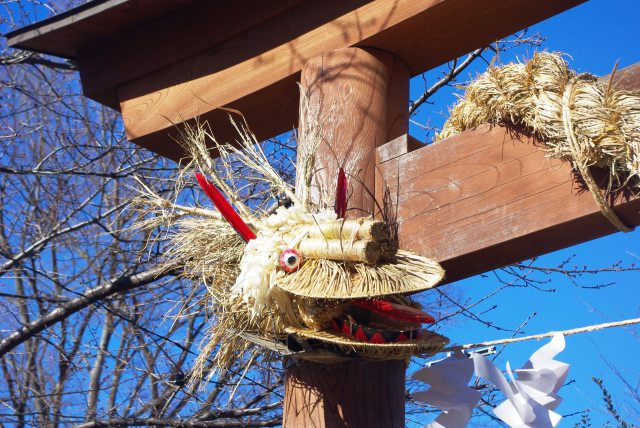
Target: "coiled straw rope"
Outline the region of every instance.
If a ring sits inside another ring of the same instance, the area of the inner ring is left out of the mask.
[[[491,68],[468,86],[463,98],[454,107],[440,134],[435,137],[438,141],[488,122],[512,125],[531,133],[544,143],[544,149],[550,156],[571,162],[576,171],[580,174],[602,212],[617,229],[627,232],[633,230],[622,222],[607,201],[608,195],[625,187],[638,192],[640,184],[640,94],[614,90],[610,82],[606,84],[589,74],[577,74],[569,68],[561,53],[538,52],[529,62]],[[601,191],[590,171],[591,166],[604,167],[610,172],[605,192]]]
[[[571,118],[570,99],[574,85],[571,81],[565,89],[563,97],[562,110],[562,114],[564,130],[567,137],[568,146],[572,152],[574,161],[574,165],[578,170],[604,216],[617,228],[621,231],[626,232],[634,230],[626,225],[625,225],[605,199],[603,194],[595,181],[588,168],[588,164],[584,161],[588,161],[588,155],[583,157],[579,143],[578,143]]]

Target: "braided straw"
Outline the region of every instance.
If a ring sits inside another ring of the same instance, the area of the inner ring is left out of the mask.
[[[562,110],[563,124],[569,147],[573,154],[574,165],[578,170],[604,216],[617,228],[621,231],[626,232],[632,231],[633,229],[625,225],[615,212],[611,206],[606,202],[605,198],[590,172],[588,162],[588,155],[584,154],[583,147],[578,143],[571,118],[570,100],[574,86],[573,81],[566,86],[563,97]]]
[[[447,138],[487,122],[507,124],[523,128],[544,142],[544,149],[550,156],[571,162],[584,181],[604,215],[619,230],[627,232],[632,229],[622,222],[607,202],[606,197],[612,192],[626,186],[637,191],[640,183],[640,94],[626,91],[618,91],[589,74],[577,74],[570,69],[560,53],[538,52],[529,62],[522,64],[509,64],[499,68],[491,68],[468,86],[463,99],[452,109],[450,117],[444,125],[441,133],[436,136],[437,141]],[[588,169],[593,166],[604,167],[609,170],[609,181],[603,194]]]
[[[306,338],[317,339],[335,346],[347,354],[355,352],[360,356],[370,359],[381,360],[404,359],[409,358],[415,355],[431,356],[439,352],[449,343],[449,339],[434,332],[428,331],[423,331],[423,336],[419,339],[404,342],[379,344],[362,342],[326,331],[314,331],[309,329],[287,328],[287,332]]]
[[[592,332],[610,328],[624,327],[625,326],[640,324],[640,318],[634,318],[618,321],[598,324],[561,331],[555,331],[527,336],[495,340],[462,345],[455,345],[442,349],[442,352],[449,352],[458,350],[469,349],[498,345],[502,345],[531,340],[538,340],[549,337],[553,337],[557,332],[565,336]]]

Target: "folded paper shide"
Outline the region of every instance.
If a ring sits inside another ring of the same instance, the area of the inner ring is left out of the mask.
[[[428,403],[444,411],[436,419],[429,424],[427,428],[462,428],[466,426],[481,395],[479,391],[469,387],[472,375],[486,380],[499,389],[505,397],[504,401],[493,409],[494,414],[511,428],[552,428],[557,426],[562,417],[555,410],[561,401],[558,392],[566,379],[569,369],[568,364],[555,360],[555,356],[566,348],[563,333],[555,333],[551,341],[536,351],[522,368],[515,370],[516,379],[508,362],[506,369],[508,378],[486,357],[476,353],[469,357],[459,352],[444,360],[414,373],[413,379],[430,384],[430,389],[413,393],[414,399]]]
[[[196,365],[196,373],[212,355],[217,367],[224,367],[250,344],[245,339],[255,337],[261,343],[310,342],[341,357],[346,355],[382,359],[402,359],[417,354],[434,354],[449,342],[447,338],[423,328],[436,321],[408,296],[433,287],[441,281],[445,272],[436,261],[398,248],[394,225],[385,218],[347,218],[348,181],[345,172],[340,168],[333,189],[311,189],[310,180],[303,180],[296,192],[270,165],[255,138],[245,127],[237,126],[241,141],[240,147],[218,144],[204,124],[187,128],[181,141],[191,160],[182,173],[180,184],[194,179],[217,210],[182,205],[164,199],[146,187],[137,204],[145,215],[140,219],[140,227],[149,229],[161,225],[167,227],[171,243],[166,254],[168,263],[182,267],[183,275],[206,286],[210,312],[213,317],[208,341],[203,348]],[[250,201],[254,193],[242,192],[248,188],[272,196],[272,201],[280,201],[267,209]],[[307,153],[298,174],[308,178],[313,175],[314,153]],[[311,195],[317,191],[334,194],[324,202],[312,201]],[[208,150],[212,145],[220,158],[214,161]]]

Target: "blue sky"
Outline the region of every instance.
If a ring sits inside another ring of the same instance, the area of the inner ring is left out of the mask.
[[[553,276],[549,285],[558,291],[551,294],[528,288],[515,288],[503,291],[489,301],[479,312],[496,305],[484,318],[506,328],[516,328],[536,312],[523,331],[530,334],[566,329],[639,316],[639,288],[640,272],[629,272],[579,278],[581,284],[616,283],[606,288],[595,290],[579,288],[562,276]],[[591,0],[586,3],[530,28],[546,38],[543,49],[569,53],[571,66],[576,70],[600,75],[609,73],[617,61],[621,68],[640,61],[640,32],[638,22],[640,15],[640,0]],[[640,380],[640,368],[637,361],[640,350],[639,330],[631,329],[616,329],[567,337],[567,350],[558,358],[571,364],[570,383],[560,393],[566,400],[558,410],[565,415],[589,409],[593,427],[599,427],[611,419],[604,409],[599,390],[591,380],[592,375],[603,378],[616,403],[624,413],[627,406],[634,405],[623,383],[608,365],[615,368],[635,387]],[[640,264],[640,231],[627,234],[619,233],[541,257],[538,261],[538,265],[553,266],[574,255],[571,265],[597,267],[607,267],[619,261],[626,265],[633,263]],[[442,331],[455,343],[467,343],[508,337],[510,333],[489,328],[485,325],[462,319]],[[483,278],[473,278],[448,286],[449,291],[460,293],[471,300],[481,298],[496,288],[497,282],[493,275]],[[432,125],[441,124],[447,109],[455,100],[450,91],[441,93],[433,99],[436,105],[423,107],[421,114],[413,119],[424,122],[430,117]],[[508,346],[497,362],[501,368],[508,359],[514,367],[518,367],[544,342],[528,342]],[[510,53],[502,56],[502,62],[529,57],[532,52],[520,50],[516,54]],[[417,96],[423,84],[421,79],[415,79],[412,85],[413,99]],[[580,416],[566,418],[561,426],[573,426]],[[461,80],[470,79],[481,66],[469,71]],[[439,71],[435,70],[426,75],[430,82],[437,77]],[[414,125],[411,132],[420,138],[421,129]],[[639,422],[629,416],[628,422]],[[427,422],[421,420],[417,427]]]
[[[594,290],[579,288],[563,276],[553,276],[547,287],[557,289],[555,293],[545,293],[529,288],[514,288],[503,291],[477,311],[498,305],[484,317],[502,327],[516,328],[535,312],[533,317],[523,330],[528,334],[567,329],[639,316],[640,272],[627,272],[579,278],[580,284],[616,283],[603,289]],[[538,32],[547,39],[542,49],[570,54],[570,64],[575,70],[601,75],[610,73],[617,61],[622,68],[640,61],[639,0],[591,0],[586,3],[532,27],[531,32]],[[569,377],[573,381],[559,392],[565,399],[559,410],[563,415],[590,409],[591,425],[598,428],[612,419],[605,411],[600,392],[592,380],[592,376],[601,377],[629,422],[638,422],[640,403],[631,399],[625,385],[608,365],[614,367],[630,382],[630,386],[637,387],[640,381],[640,366],[637,361],[640,350],[640,340],[637,329],[621,328],[567,337],[567,349],[557,358],[573,365]],[[606,267],[619,261],[626,265],[640,262],[640,231],[627,234],[619,233],[540,257],[538,265],[553,266],[574,255],[570,266]],[[507,337],[510,333],[496,330],[468,320],[460,320],[454,325],[448,326],[443,332],[455,343],[470,343]],[[485,278],[471,278],[452,285],[449,289],[461,292],[470,299],[479,299],[498,287],[493,274]],[[440,125],[447,107],[453,103],[455,97],[450,92],[440,94],[433,100],[436,104],[426,107],[415,120],[423,123],[430,119],[432,125]],[[508,359],[513,367],[519,367],[543,341],[509,345],[497,361],[500,368]],[[502,63],[530,57],[532,50],[522,50],[501,56]],[[424,85],[421,79],[413,79],[412,94],[414,99]],[[573,426],[581,416],[566,418],[560,426]],[[460,80],[471,79],[480,68],[468,71]],[[416,136],[425,136],[419,127],[414,125],[411,131]],[[432,82],[438,75],[438,70],[427,73],[427,79]],[[634,405],[637,413],[624,413]]]

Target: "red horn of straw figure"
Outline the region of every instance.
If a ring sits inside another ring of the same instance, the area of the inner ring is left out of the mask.
[[[236,212],[218,189],[212,184],[200,173],[196,173],[196,178],[200,186],[210,199],[221,214],[230,224],[241,237],[246,241],[257,238],[254,233]]]
[[[347,196],[347,187],[346,176],[342,166],[339,171],[336,190],[335,207],[335,211],[339,219],[340,218],[345,218],[346,214]]]

